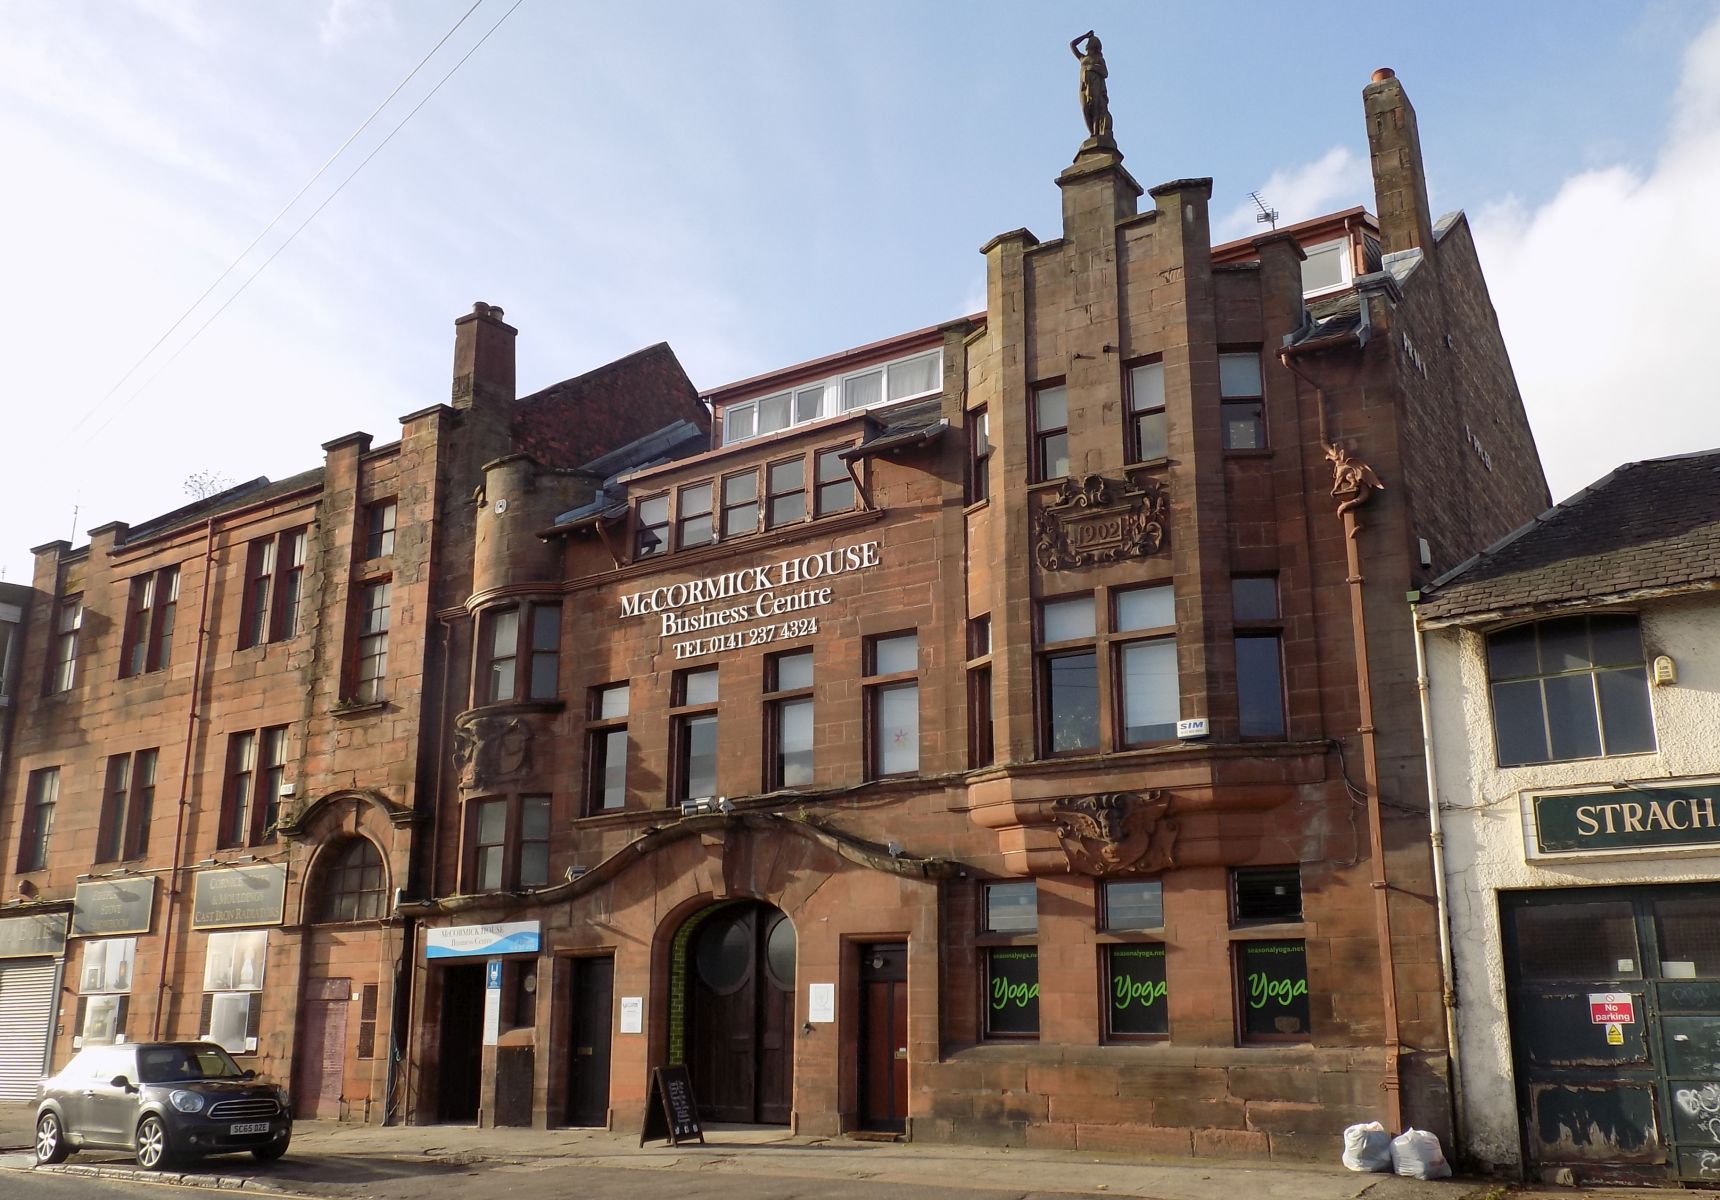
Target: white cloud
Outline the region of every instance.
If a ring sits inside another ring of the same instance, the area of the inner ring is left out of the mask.
[[[1720,447],[1720,410],[1704,348],[1713,341],[1715,279],[1720,278],[1720,244],[1713,238],[1713,198],[1720,195],[1720,19],[1689,46],[1666,140],[1646,170],[1619,164],[1574,175],[1545,203],[1535,207],[1511,197],[1472,214],[1479,251],[1554,496],[1563,498],[1625,461]]]
[[[1277,225],[1283,226],[1363,203],[1372,208],[1373,189],[1367,163],[1346,146],[1335,146],[1315,161],[1294,167],[1276,169],[1264,184],[1254,189],[1269,206],[1278,212]],[[1258,210],[1250,200],[1232,209],[1215,223],[1214,241],[1227,241],[1249,236],[1259,229],[1256,217]]]
[[[333,47],[356,39],[373,30],[392,28],[392,12],[384,5],[371,0],[328,0],[318,24],[318,38],[325,47]]]

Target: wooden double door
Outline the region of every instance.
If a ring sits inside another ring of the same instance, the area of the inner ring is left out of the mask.
[[[713,1122],[789,1124],[792,1108],[796,939],[792,924],[780,909],[750,901],[726,905],[705,918],[688,941],[686,964],[685,1054],[702,1114]]]

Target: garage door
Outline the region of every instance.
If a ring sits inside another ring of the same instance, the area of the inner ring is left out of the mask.
[[[56,962],[51,959],[17,961],[0,967],[0,1101],[34,1101],[43,1072],[53,1021],[56,990]]]
[[[1686,885],[1507,894],[1501,897],[1520,1112],[1531,1175],[1569,1171],[1581,1182],[1720,1181],[1720,887]]]

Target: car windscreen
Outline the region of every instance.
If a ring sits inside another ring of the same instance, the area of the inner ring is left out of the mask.
[[[143,1083],[161,1083],[185,1080],[239,1078],[242,1072],[226,1052],[218,1047],[206,1046],[161,1046],[140,1048],[138,1052],[139,1071]]]

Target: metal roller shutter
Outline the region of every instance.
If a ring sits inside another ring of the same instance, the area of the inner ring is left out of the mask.
[[[42,1076],[53,1022],[56,980],[56,962],[50,958],[0,965],[0,1101],[34,1101]]]

